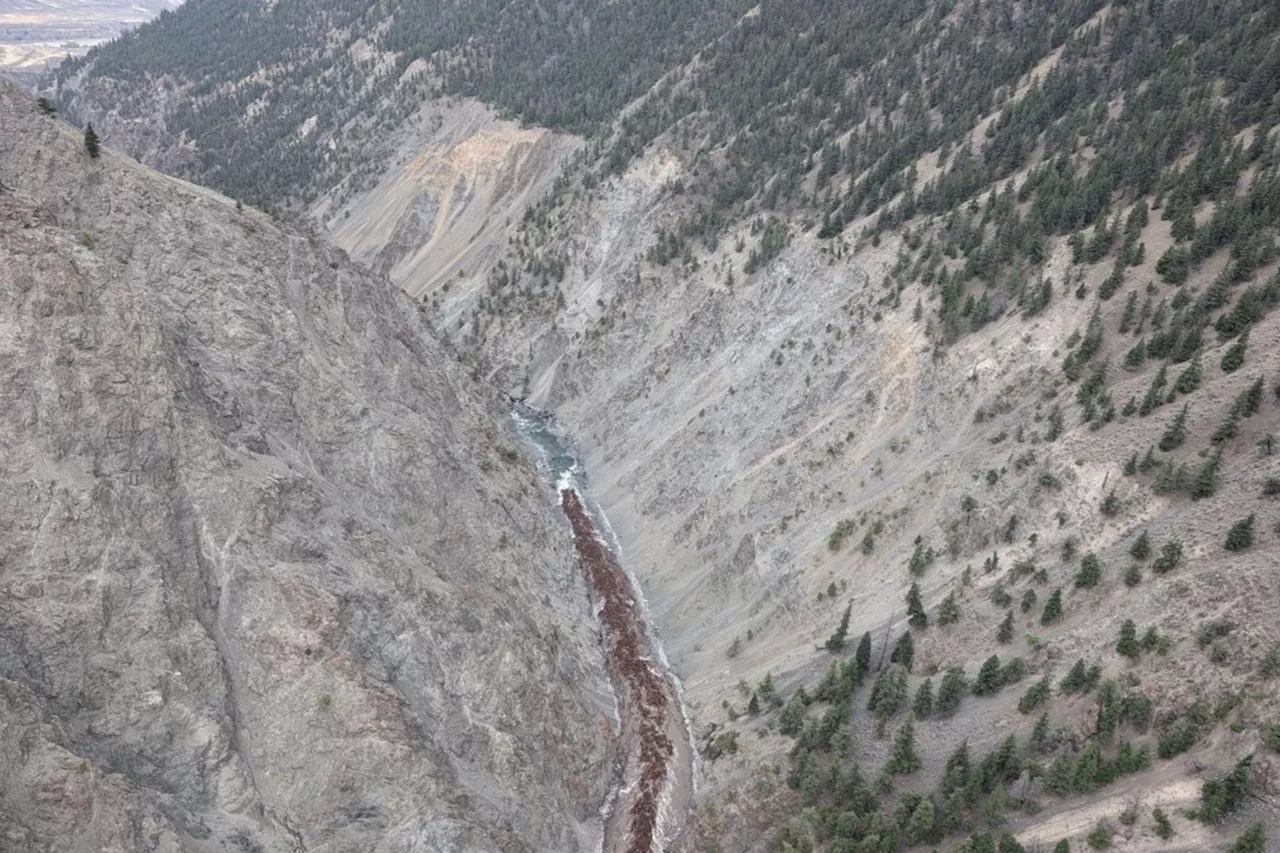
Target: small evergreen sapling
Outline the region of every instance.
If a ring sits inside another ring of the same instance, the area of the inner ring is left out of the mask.
[[[90,122],[86,127],[84,134],[84,147],[87,154],[93,159],[97,159],[100,154],[100,141]]]

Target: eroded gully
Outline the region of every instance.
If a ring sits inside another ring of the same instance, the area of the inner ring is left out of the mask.
[[[514,416],[519,429],[537,448],[573,534],[574,543],[600,625],[608,672],[617,705],[616,771],[614,785],[604,807],[602,853],[661,853],[671,848],[681,835],[693,802],[693,753],[687,719],[681,700],[678,681],[671,672],[657,638],[646,620],[643,597],[619,560],[617,544],[602,510],[586,496],[584,471],[565,441],[555,433],[549,417],[519,407]]]

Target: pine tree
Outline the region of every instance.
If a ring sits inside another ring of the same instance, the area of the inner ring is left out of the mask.
[[[950,591],[939,606],[937,616],[937,623],[941,626],[953,624],[959,621],[960,615],[960,611],[956,596],[954,591]]]
[[[912,812],[904,831],[905,839],[908,845],[920,844],[933,835],[936,819],[935,808],[931,799],[924,797]]]
[[[757,693],[752,691],[747,708],[747,712],[754,717],[760,713],[760,705]]]
[[[1150,556],[1150,541],[1148,531],[1144,530],[1132,544],[1129,551],[1131,557],[1139,561],[1144,561]]]
[[[1073,780],[1073,786],[1077,792],[1083,794],[1091,792],[1101,784],[1103,772],[1103,761],[1097,740],[1093,739],[1088,742],[1077,760]]]
[[[1187,422],[1189,410],[1188,404],[1184,405],[1178,414],[1169,425],[1158,444],[1160,451],[1169,452],[1178,448],[1184,443],[1187,433]]]
[[[1010,609],[1000,624],[997,633],[997,639],[999,643],[1006,644],[1011,643],[1014,635],[1014,615],[1012,610]]]
[[[901,664],[907,672],[911,671],[914,658],[914,643],[911,631],[906,631],[895,645],[890,657],[890,662]]]
[[[844,610],[838,627],[834,633],[830,636],[826,642],[826,649],[830,652],[834,653],[843,649],[848,632],[849,623],[851,615],[851,603]]]
[[[887,668],[878,675],[871,692],[868,708],[874,712],[880,722],[886,721],[898,712],[906,702],[908,689],[905,668],[895,664]]]
[[[1071,849],[1069,840],[1064,838],[1064,839],[1059,840],[1053,849],[1052,853],[1071,853]]]
[[[1102,574],[1102,563],[1095,553],[1089,552],[1082,557],[1081,566],[1074,579],[1074,583],[1077,588],[1092,588],[1100,582]]]
[[[772,678],[771,671],[768,671],[758,686],[757,691],[761,697],[765,702],[772,703],[777,698],[776,693],[776,689]]]
[[[1019,701],[1018,709],[1021,714],[1028,714],[1049,700],[1051,693],[1051,684],[1047,675],[1027,689]]]
[[[100,154],[100,141],[90,122],[86,127],[84,134],[84,147],[89,156],[94,159],[98,158]]]
[[[1229,531],[1225,543],[1225,548],[1229,551],[1235,552],[1247,549],[1253,544],[1254,534],[1255,515],[1251,514],[1233,525]]]
[[[1228,349],[1221,360],[1221,368],[1224,373],[1229,374],[1239,369],[1245,363],[1245,354],[1248,342],[1249,331],[1247,328]]]
[[[1038,719],[1030,738],[1030,742],[1033,747],[1038,750],[1042,749],[1048,740],[1050,721],[1047,712],[1044,712]],[[1045,676],[1046,681],[1049,676]]]
[[[1060,685],[1062,693],[1071,694],[1083,692],[1089,678],[1087,669],[1083,659],[1077,659]]]
[[[927,678],[921,684],[914,699],[912,709],[915,716],[919,719],[926,719],[933,714],[933,687],[931,678]]]
[[[1138,411],[1139,415],[1144,417],[1162,404],[1162,390],[1167,382],[1165,365],[1161,364],[1146,393]]]
[[[1202,786],[1202,804],[1196,815],[1201,822],[1209,824],[1219,824],[1223,818],[1239,809],[1249,793],[1253,756],[1249,755],[1239,761],[1230,774],[1222,779],[1205,781]]]
[[[1072,792],[1074,776],[1074,764],[1071,758],[1066,755],[1059,754],[1050,765],[1044,779],[1044,789],[1059,797],[1067,796]]]
[[[1199,470],[1191,487],[1191,494],[1192,500],[1201,500],[1211,497],[1216,493],[1217,479],[1221,457],[1221,449],[1217,449],[1213,455],[1206,459]]]
[[[922,603],[919,584],[913,582],[906,596],[907,611],[909,617],[908,622],[913,628],[922,629],[927,628],[928,619]]]
[[[921,761],[915,751],[915,733],[914,718],[909,715],[898,732],[891,747],[888,761],[885,768],[885,772],[893,775],[910,774],[921,767]]]
[[[1059,588],[1054,590],[1046,602],[1040,621],[1042,625],[1049,625],[1055,623],[1061,618],[1062,610],[1062,590]]]
[[[1116,651],[1120,654],[1131,659],[1136,659],[1140,653],[1136,633],[1136,625],[1132,619],[1127,619],[1122,622],[1116,647]]]
[[[797,690],[778,715],[779,730],[782,734],[794,737],[800,733],[803,728],[808,706],[802,690]]]
[[[952,666],[947,669],[938,688],[934,703],[934,712],[937,717],[950,717],[957,711],[967,685],[963,669],[957,666]]]
[[[869,670],[872,650],[872,641],[870,631],[863,633],[855,653],[855,663],[857,675],[857,682],[861,683],[862,679]]]
[[[972,691],[975,696],[984,696],[993,694],[999,691],[1003,685],[1000,676],[1001,670],[999,656],[993,655],[984,661],[972,687]]]
[[[1175,381],[1174,388],[1178,394],[1185,395],[1192,393],[1200,386],[1202,380],[1203,372],[1200,355],[1196,355]]]

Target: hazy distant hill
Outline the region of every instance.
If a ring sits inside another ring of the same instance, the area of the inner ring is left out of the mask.
[[[32,82],[42,73],[68,56],[80,56],[94,44],[116,36],[126,28],[146,22],[164,10],[177,7],[177,0],[140,0],[133,2],[106,0],[0,0],[0,72]]]

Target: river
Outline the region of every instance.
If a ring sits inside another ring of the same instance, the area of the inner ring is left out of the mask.
[[[638,581],[624,569],[619,545],[601,507],[591,499],[583,466],[550,417],[519,406],[512,414],[520,431],[537,450],[540,464],[568,521],[600,629],[617,710],[616,765],[614,784],[604,804],[602,853],[661,853],[673,848],[685,828],[693,800],[694,750],[679,686],[650,623]]]

